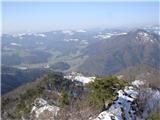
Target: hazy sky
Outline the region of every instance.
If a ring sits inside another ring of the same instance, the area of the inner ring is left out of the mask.
[[[58,29],[67,29],[84,28],[109,27],[132,27],[146,25],[158,24],[159,20],[159,11],[158,7],[159,3],[157,2],[2,2],[2,27],[3,33],[9,33],[29,31],[36,32],[53,30]]]

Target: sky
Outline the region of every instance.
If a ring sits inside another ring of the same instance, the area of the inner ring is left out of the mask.
[[[54,30],[65,29],[78,29],[83,28],[81,29],[96,28],[104,28],[127,27],[135,27],[149,25],[157,25],[159,22],[159,3],[155,1],[153,2],[147,2],[143,1],[139,2],[127,2],[123,1],[119,2],[48,2],[32,2],[34,1],[26,2],[13,2],[10,1],[6,2],[2,2],[2,33],[10,33],[25,32],[29,31],[34,32],[38,32]]]

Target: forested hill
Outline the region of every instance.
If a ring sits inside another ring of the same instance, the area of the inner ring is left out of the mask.
[[[45,74],[46,74],[48,70],[46,69],[31,69],[23,70],[11,67],[3,66],[1,68],[1,91],[2,95],[8,92],[13,90],[18,87],[22,85],[35,80],[41,77]]]

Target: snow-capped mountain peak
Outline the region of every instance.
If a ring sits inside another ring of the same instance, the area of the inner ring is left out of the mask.
[[[145,31],[138,31],[137,34],[136,39],[141,42],[144,43],[149,42],[154,43],[154,40],[151,34]]]

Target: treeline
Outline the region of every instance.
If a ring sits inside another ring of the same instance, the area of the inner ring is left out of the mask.
[[[27,119],[29,119],[29,113],[31,112],[31,108],[33,107],[34,100],[39,97],[43,98],[48,101],[52,101],[49,103],[53,104],[57,104],[55,105],[58,106],[62,107],[66,105],[69,105],[69,99],[66,99],[66,97],[69,97],[69,93],[71,93],[71,91],[74,91],[73,87],[75,84],[70,80],[64,78],[62,73],[56,72],[50,72],[50,73],[40,80],[35,83],[33,83],[31,82],[29,86],[28,85],[29,89],[24,87],[25,88],[20,90],[22,91],[17,91],[17,95],[5,98],[2,98],[2,119],[21,119],[22,116]],[[56,97],[58,98],[53,99],[54,96],[55,98],[55,93],[61,93],[61,97],[59,96]],[[57,101],[54,100],[56,99]],[[33,84],[33,86],[31,85]],[[49,91],[51,92],[48,92]],[[71,97],[71,94],[70,95]]]
[[[105,108],[105,102],[109,100],[113,100],[116,96],[116,91],[120,89],[121,89],[128,84],[125,80],[120,80],[116,77],[110,76],[111,77],[101,78],[99,77],[95,79],[95,81],[90,83],[85,86],[81,86],[83,85],[77,82],[78,81],[73,82],[70,80],[64,78],[62,73],[56,72],[51,72],[43,78],[32,85],[32,83],[30,83],[30,88],[22,89],[23,93],[20,91],[19,95],[6,98],[2,98],[2,119],[21,119],[22,115],[25,119],[30,119],[30,113],[33,106],[34,100],[39,97],[43,98],[48,101],[49,104],[59,106],[61,109],[57,117],[58,120],[64,119],[65,118],[72,119],[76,118],[78,119],[82,118],[87,120],[89,116],[95,115],[101,111]]]
[[[69,119],[67,120],[74,119],[83,119],[85,120],[90,118],[90,117],[94,118],[95,117],[102,111],[105,109],[107,109],[105,104],[107,102],[111,104],[111,103],[117,96],[117,94],[116,94],[119,89],[123,89],[125,86],[129,84],[127,81],[116,78],[118,77],[112,76],[108,76],[110,77],[98,77],[92,82],[84,86],[84,90],[82,96],[73,100],[73,99],[69,100],[69,104],[68,101],[68,96],[67,96],[65,91],[62,91],[62,95],[61,99],[63,104],[62,103],[63,108],[60,112],[56,120],[60,120]]]

